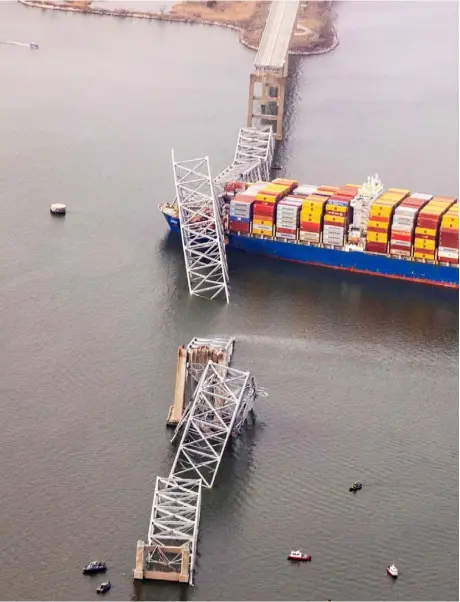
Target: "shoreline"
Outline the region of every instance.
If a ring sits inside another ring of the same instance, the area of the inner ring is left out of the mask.
[[[190,15],[186,16],[172,12],[157,13],[137,11],[131,11],[124,9],[114,9],[96,8],[84,2],[72,6],[71,2],[67,3],[58,3],[51,0],[16,0],[21,4],[27,7],[39,8],[43,10],[50,10],[108,16],[120,18],[138,18],[150,20],[155,20],[168,22],[191,23],[227,28],[237,32],[239,41],[244,46],[253,51],[257,51],[258,47],[244,38],[246,31],[243,25],[236,25],[227,21],[215,21],[207,19],[194,15]],[[338,46],[339,41],[334,27],[331,22],[329,32],[332,37],[332,41],[328,45],[323,48],[289,50],[289,55],[306,56],[311,56],[324,54],[333,50]]]

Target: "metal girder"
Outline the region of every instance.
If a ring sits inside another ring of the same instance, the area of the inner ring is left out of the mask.
[[[148,544],[155,547],[154,551],[150,552],[146,560],[147,570],[158,570],[181,573],[183,553],[179,552],[179,548],[188,553],[189,563],[188,569],[189,581],[193,585],[193,576],[200,515],[202,483],[200,479],[187,480],[171,476],[166,479],[157,476],[149,528],[148,539]]]
[[[208,157],[180,162],[175,162],[173,150],[172,156],[176,193],[181,229],[182,242],[187,276],[190,294],[197,296],[213,299],[223,294],[228,303],[229,299],[228,282],[228,270],[225,252],[224,235],[220,208],[216,199],[210,174],[209,161]]]
[[[171,470],[170,477],[190,478],[192,475],[201,479],[204,487],[212,488],[226,446],[230,436],[236,437],[241,429],[254,403],[257,393],[254,380],[249,373],[216,364],[210,361],[204,370],[193,397],[192,401],[176,429],[172,441],[183,431],[181,441]]]
[[[272,126],[265,126],[260,128],[250,127],[240,129],[235,152],[233,163],[217,176],[214,181],[220,195],[222,194],[223,188],[227,182],[232,181],[256,182],[262,180],[268,181],[270,176],[270,171],[272,164],[275,146],[275,141]]]

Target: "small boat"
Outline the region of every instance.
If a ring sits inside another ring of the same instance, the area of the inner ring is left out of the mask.
[[[362,483],[358,482],[356,482],[352,484],[352,485],[349,489],[350,492],[354,492],[362,489]]]
[[[39,45],[35,43],[30,43],[30,48],[33,49],[39,49]]]
[[[83,574],[90,574],[104,572],[108,569],[105,563],[100,561],[94,561],[90,563],[83,569]]]
[[[50,212],[55,215],[65,215],[66,211],[66,205],[61,203],[55,203],[50,206]]]
[[[111,583],[109,580],[108,582],[104,582],[98,587],[96,591],[98,594],[102,594],[105,593],[111,589]]]
[[[312,557],[310,555],[304,554],[299,550],[300,551],[291,551],[288,557],[289,560],[298,561],[311,561]]]
[[[387,570],[388,575],[392,577],[393,578],[397,578],[398,576],[398,570],[394,563],[390,566],[388,566],[386,570]]]

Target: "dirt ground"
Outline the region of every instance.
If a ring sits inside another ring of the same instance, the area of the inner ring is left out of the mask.
[[[235,25],[241,28],[243,41],[254,47],[259,46],[271,2],[269,0],[249,1],[242,0],[240,1],[180,1],[173,6],[170,12],[181,16]],[[290,50],[304,52],[321,50],[330,47],[335,37],[332,19],[332,2],[321,0],[311,0],[307,2],[301,2],[297,23],[297,28],[292,35]]]

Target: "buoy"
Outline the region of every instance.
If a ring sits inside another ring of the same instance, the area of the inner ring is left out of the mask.
[[[65,204],[55,203],[50,206],[50,211],[52,214],[59,215],[65,215],[66,211],[66,206]]]

